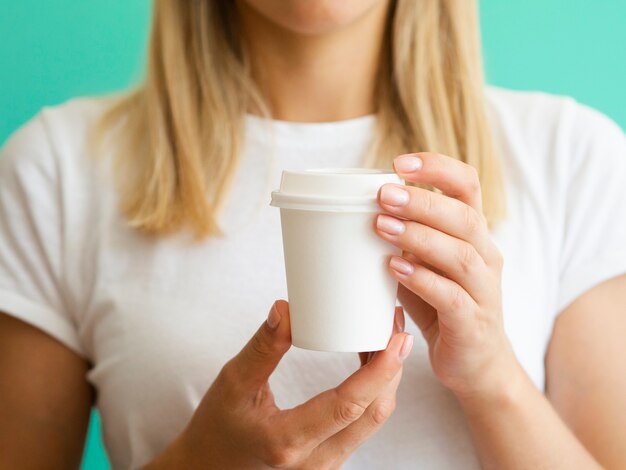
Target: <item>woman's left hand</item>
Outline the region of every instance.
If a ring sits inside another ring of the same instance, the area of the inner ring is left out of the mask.
[[[473,167],[449,157],[432,153],[419,153],[396,157],[393,168],[399,176],[408,182],[421,183],[437,187],[443,194],[416,187],[390,184],[381,187],[378,197],[381,208],[394,216],[379,214],[376,221],[377,234],[403,250],[402,257],[391,257],[389,264],[390,273],[400,282],[399,301],[420,329],[428,344],[431,365],[440,382],[459,396],[465,396],[497,390],[506,385],[517,362],[503,328],[501,289],[502,256],[490,237],[488,227],[482,212],[481,190],[477,172]]]

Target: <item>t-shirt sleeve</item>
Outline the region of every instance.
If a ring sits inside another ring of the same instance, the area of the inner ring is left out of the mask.
[[[72,316],[63,278],[64,260],[64,250],[63,227],[64,210],[61,206],[61,166],[47,133],[43,114],[40,114],[15,133],[8,141],[0,153],[0,311],[15,317],[40,329],[58,340],[79,354],[84,355],[79,339],[75,320]]]
[[[578,297],[597,284],[626,272],[626,138],[619,126],[602,114],[588,107],[576,104],[573,108],[572,145],[568,156],[569,170],[565,208],[564,231],[562,238],[560,270],[560,284],[557,312],[561,312]]]

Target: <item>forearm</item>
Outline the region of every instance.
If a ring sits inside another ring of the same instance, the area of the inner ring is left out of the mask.
[[[492,394],[487,394],[459,397],[460,403],[470,427],[476,448],[483,467],[487,469],[538,469],[542,468],[557,469],[593,469],[602,468],[561,419],[545,396],[536,388],[520,366],[516,366],[519,370],[514,375],[514,379],[499,391]]]

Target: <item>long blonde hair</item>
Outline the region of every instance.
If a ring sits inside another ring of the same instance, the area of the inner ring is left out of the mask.
[[[122,211],[132,226],[150,234],[167,234],[189,225],[198,238],[219,234],[218,215],[236,170],[244,131],[243,118],[248,111],[271,117],[250,73],[250,65],[238,27],[234,2],[230,0],[191,1],[187,0],[156,0],[150,43],[147,77],[139,88],[120,99],[107,112],[98,127],[99,135],[121,122],[117,144],[116,173]],[[500,161],[494,150],[485,108],[483,75],[476,0],[395,0],[391,5],[377,87],[377,130],[365,165],[389,169],[394,156],[403,153],[428,150],[452,156],[475,167],[478,172],[483,192],[483,212],[491,227],[504,215],[504,192]]]

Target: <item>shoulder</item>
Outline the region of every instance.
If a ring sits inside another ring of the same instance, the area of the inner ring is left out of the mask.
[[[605,131],[624,135],[622,129],[610,118],[596,109],[583,104],[568,96],[551,94],[538,91],[518,91],[491,86],[487,86],[485,94],[488,108],[492,116],[509,125],[515,125],[530,132],[542,129],[554,130],[560,128],[567,130],[580,130],[585,127],[588,131],[599,132]]]
[[[83,219],[100,204],[109,193],[108,168],[97,164],[88,142],[90,131],[108,107],[109,98],[78,98],[56,106],[44,108],[10,137],[0,152],[0,210],[23,211],[27,208],[48,211],[48,215],[63,213],[67,219]]]
[[[75,98],[58,105],[44,107],[33,117],[10,136],[4,147],[4,151],[11,153],[17,150],[22,150],[36,146],[56,144],[77,144],[83,142],[88,130],[96,123],[116,97],[99,98],[84,97]]]
[[[77,157],[87,153],[86,143],[90,131],[111,104],[113,97],[101,98],[84,98],[72,99],[59,105],[44,107],[33,117],[12,134],[6,142],[2,149],[0,159],[0,174],[6,177],[8,172],[14,176],[18,173],[29,173],[35,169],[39,172],[43,172],[51,176],[62,168],[77,162]]]
[[[38,115],[47,129],[50,137],[56,140],[73,141],[80,141],[91,127],[96,124],[111,104],[115,98],[113,97],[78,97],[65,102],[59,105],[44,107]]]
[[[525,152],[525,158],[549,156],[568,160],[568,165],[582,164],[589,154],[603,151],[612,155],[601,158],[615,158],[618,154],[626,162],[626,138],[623,131],[617,123],[601,112],[581,103],[570,97],[532,91],[516,91],[489,86],[486,90],[487,107],[496,139],[511,153]]]

